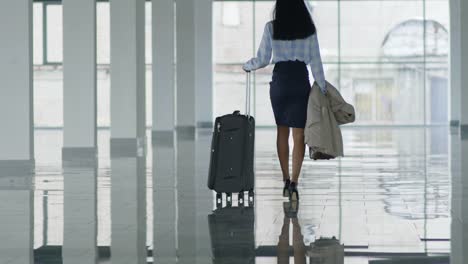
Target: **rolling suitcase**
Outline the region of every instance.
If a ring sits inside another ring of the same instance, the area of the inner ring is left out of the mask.
[[[226,193],[226,201],[228,204],[232,202],[232,193],[238,193],[238,198],[239,204],[244,204],[244,192],[248,190],[249,196],[249,204],[253,206],[254,188],[254,151],[255,129],[255,119],[250,114],[250,73],[247,73],[246,96],[246,112],[244,116],[238,110],[233,113],[219,117],[215,120],[211,146],[211,153],[208,182],[208,188],[217,192],[216,199],[216,203],[218,206],[222,204],[222,193]]]

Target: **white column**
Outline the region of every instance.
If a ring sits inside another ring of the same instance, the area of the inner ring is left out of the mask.
[[[468,203],[465,202],[468,200],[468,192],[465,191],[468,186],[468,163],[464,161],[468,160],[468,76],[468,23],[468,2],[464,0],[459,0],[460,28],[459,30],[460,34],[460,53],[461,91],[460,95],[461,109],[461,123],[460,166],[460,171],[461,193],[457,195],[459,202],[452,202],[462,206],[458,218],[451,217],[457,221],[453,220],[452,223],[457,229],[451,229],[455,232],[454,237],[458,238],[453,243],[459,242],[462,248],[455,246],[454,249],[453,255],[457,255],[453,262],[457,264],[466,263],[468,260],[468,253],[466,249],[468,242]],[[452,4],[458,2],[452,0]]]
[[[176,21],[177,51],[177,83],[176,104],[177,110],[176,125],[179,130],[189,132],[193,134],[196,123],[196,114],[195,105],[196,99],[195,94],[196,80],[195,75],[196,71],[195,54],[196,48],[195,35],[196,37],[195,24],[195,0],[176,0]]]
[[[196,220],[196,248],[198,256],[195,263],[199,264],[210,263],[212,259],[212,246],[209,226],[208,217],[212,212],[213,206],[213,191],[207,189],[207,176],[208,174],[210,157],[211,133],[203,132],[197,134],[197,139],[195,142],[195,177],[196,209],[197,213]]]
[[[213,121],[213,72],[212,49],[212,16],[212,0],[197,0],[197,4],[195,6],[195,30],[196,34],[195,41],[195,59],[196,95],[196,119],[198,127],[211,128]]]
[[[146,231],[146,157],[138,157],[111,157],[111,220],[112,224],[111,241],[111,250],[112,254],[111,261],[112,264],[125,264],[129,263],[142,264],[147,264]]]
[[[452,221],[451,226],[451,252],[450,259],[451,263],[458,264],[463,264],[463,257],[463,232],[464,228],[462,219],[463,217],[463,203],[462,199],[464,190],[463,181],[461,158],[462,149],[460,137],[458,129],[453,128],[450,132],[449,143],[449,159],[451,182],[451,217]]]
[[[33,175],[29,174],[22,174],[11,177],[0,177],[0,255],[0,263],[23,264],[34,264],[33,252],[34,230],[34,196],[32,183]]]
[[[466,161],[468,158],[468,138],[466,138],[461,140],[460,149],[461,147],[460,154],[461,152],[460,158],[461,166],[460,164],[461,179],[462,193],[459,197],[461,206],[460,221],[462,229],[457,232],[462,235],[461,238],[462,251],[459,253],[462,257],[462,263],[468,263],[468,251],[466,250],[468,246],[468,195],[468,164]]]
[[[63,0],[63,62],[64,68],[63,117],[64,121],[63,138],[64,142],[63,153],[64,157],[69,154],[74,155],[78,152],[88,155],[96,152],[97,142],[96,122],[97,117],[96,84],[96,0]]]
[[[468,203],[466,202],[468,199],[468,192],[466,191],[468,187],[468,177],[466,176],[468,172],[468,165],[466,161],[468,157],[468,139],[460,140],[457,134],[451,137],[451,154],[450,158],[452,182],[451,207],[451,217],[452,221],[451,226],[451,246],[450,263],[457,264],[463,264],[468,262],[468,251],[466,250],[468,243]]]
[[[187,138],[185,131],[181,134],[177,133],[176,140],[176,152],[177,206],[178,214],[177,213],[178,258],[179,264],[193,264],[199,255],[197,251],[197,234],[196,227],[198,211],[197,204],[196,187],[197,183],[195,177],[195,142],[193,138]]]
[[[64,170],[64,227],[62,257],[64,264],[81,264],[83,263],[96,264],[98,259],[97,240],[97,161],[95,155],[84,158],[80,155],[64,161],[63,172]]]
[[[461,88],[461,56],[460,58],[461,50],[461,26],[460,22],[461,17],[460,6],[460,0],[450,0],[450,88],[449,107],[450,105],[449,114],[449,118],[451,126],[458,126],[460,123],[460,112],[461,102],[460,98]]]
[[[460,61],[461,84],[461,93],[460,97],[461,109],[461,122],[462,136],[468,134],[468,73],[468,35],[468,1],[460,0],[460,30],[460,50],[459,48],[461,63]]]
[[[0,78],[1,82],[0,89],[0,161],[31,161],[34,159],[33,134],[33,100],[32,77],[32,0],[17,0],[13,1],[2,1],[0,11],[0,35],[2,36],[0,47]]]
[[[110,0],[111,30],[111,150],[119,152],[125,150],[134,153],[145,144],[145,36],[144,32],[145,28],[145,0]]]
[[[178,254],[177,253],[177,231],[176,227],[177,221],[177,201],[176,196],[177,192],[176,187],[175,148],[173,136],[172,140],[162,139],[159,137],[155,137],[153,143],[153,224],[154,228],[153,253],[154,263],[168,264],[177,263]]]
[[[152,3],[152,31],[153,55],[153,110],[153,135],[157,132],[167,132],[171,133],[175,125],[175,0],[153,0]]]

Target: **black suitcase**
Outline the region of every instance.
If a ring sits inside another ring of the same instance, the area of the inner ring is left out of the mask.
[[[217,192],[216,201],[218,207],[222,202],[222,193],[226,193],[226,199],[227,203],[231,203],[232,199],[232,193],[239,193],[239,204],[244,204],[244,192],[249,191],[249,204],[253,205],[254,189],[254,151],[255,129],[255,121],[254,117],[250,116],[250,73],[247,73],[246,104],[246,114],[242,115],[239,111],[216,118],[214,125],[211,147],[211,153],[208,183],[208,188]]]
[[[254,224],[255,222],[254,207],[224,207],[216,210],[208,216],[209,227],[213,256],[212,254],[213,264],[254,264],[255,262],[256,251],[255,246],[255,235]]]

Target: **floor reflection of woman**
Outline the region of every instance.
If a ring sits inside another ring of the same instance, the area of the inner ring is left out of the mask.
[[[306,247],[304,243],[304,239],[301,231],[301,227],[298,221],[297,214],[297,202],[286,202],[283,204],[285,213],[284,215],[283,224],[279,238],[277,249],[277,254],[278,264],[290,264],[289,249],[290,244],[289,237],[289,231],[290,223],[292,223],[293,229],[292,244],[293,248],[294,262],[296,264],[306,264]]]

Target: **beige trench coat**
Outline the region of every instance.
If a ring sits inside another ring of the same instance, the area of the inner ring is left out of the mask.
[[[305,142],[309,147],[311,159],[314,152],[320,152],[335,157],[343,156],[343,143],[341,131],[339,125],[350,123],[355,121],[355,112],[354,107],[346,102],[336,88],[327,81],[327,95],[325,95],[321,92],[317,83],[314,83],[309,97],[307,115],[307,120],[305,130]]]

